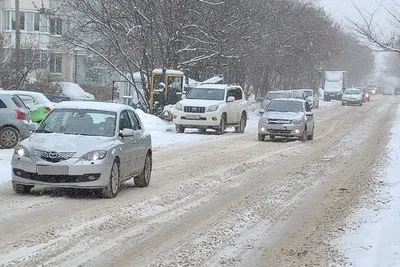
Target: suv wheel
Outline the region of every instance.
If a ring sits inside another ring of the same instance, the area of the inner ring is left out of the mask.
[[[247,119],[245,113],[242,113],[242,115],[239,123],[239,127],[235,127],[235,132],[238,133],[244,133],[246,127]]]
[[[33,187],[34,186],[20,184],[12,182],[14,183],[12,183],[13,189],[17,194],[28,194],[31,190]]]
[[[18,132],[15,128],[11,127],[4,127],[4,128],[0,130],[0,147],[4,148],[5,149],[9,149],[13,148],[18,144],[20,137]]]
[[[179,133],[184,133],[185,129],[185,128],[181,126],[183,125],[176,125],[176,132]]]
[[[224,113],[221,117],[220,125],[217,130],[217,134],[224,134],[226,129],[227,119],[225,114]]]

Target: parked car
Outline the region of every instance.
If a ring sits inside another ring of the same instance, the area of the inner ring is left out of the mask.
[[[54,107],[54,103],[51,102],[44,94],[36,92],[26,91],[6,91],[7,93],[12,94],[17,94],[28,108],[29,108],[30,116],[31,121],[37,123],[41,122]]]
[[[350,88],[345,90],[342,99],[342,105],[358,105],[362,106],[363,101],[363,97],[360,90],[358,89],[352,88]]]
[[[282,98],[292,98],[293,96],[293,92],[288,90],[280,90],[278,91],[269,91],[265,96],[262,102],[261,107],[259,111],[260,115],[261,115],[264,113],[265,109],[268,105],[273,99]]]
[[[394,94],[395,96],[400,95],[400,87],[398,87],[394,89]]]
[[[121,183],[133,177],[136,186],[145,187],[149,186],[152,168],[152,153],[151,136],[145,130],[139,117],[131,107],[119,104],[95,102],[87,103],[82,108],[82,102],[71,101],[58,104],[45,118],[34,133],[27,139],[23,141],[15,148],[11,163],[12,167],[12,182],[14,191],[22,194],[29,193],[32,187],[38,185],[65,188],[100,189],[105,198],[114,198],[118,193]]]
[[[294,99],[275,99],[271,101],[262,117],[260,118],[258,126],[258,140],[263,142],[268,135],[270,139],[274,139],[276,136],[285,137],[298,138],[302,141],[313,140],[314,136],[314,131],[315,125],[313,115],[311,108],[306,100]]]
[[[177,133],[183,133],[186,128],[197,128],[201,134],[208,129],[212,129],[216,130],[218,134],[223,134],[227,127],[234,127],[236,133],[243,133],[246,127],[248,115],[248,102],[242,89],[239,85],[217,84],[203,84],[192,89],[183,100],[179,101],[175,106],[173,116],[173,122],[176,126]]]
[[[1,91],[0,94],[0,147],[5,149],[9,149],[15,147],[20,140],[27,138],[30,134],[29,112],[27,108],[23,102],[18,95],[14,94],[10,94],[5,91]]]

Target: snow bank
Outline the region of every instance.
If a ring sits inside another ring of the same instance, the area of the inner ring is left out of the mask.
[[[10,166],[13,150],[10,150],[0,149],[0,184],[3,183],[8,182],[10,179],[11,181],[11,164]]]
[[[172,131],[175,129],[174,125],[168,124],[162,120],[158,117],[150,114],[148,114],[139,109],[135,109],[136,112],[140,118],[145,127],[146,131]]]
[[[351,231],[339,241],[339,245],[353,266],[360,266],[364,267],[373,266],[400,266],[400,201],[400,182],[399,178],[400,168],[400,108],[397,112],[397,117],[392,132],[392,137],[388,147],[390,151],[390,164],[383,179],[379,182],[380,194],[377,196],[375,209],[369,209],[365,208],[359,211],[355,219],[353,218],[354,223]]]
[[[57,85],[59,85],[62,93],[65,97],[66,96],[73,98],[80,99],[94,100],[96,98],[91,94],[86,92],[77,84],[69,82],[58,82]]]

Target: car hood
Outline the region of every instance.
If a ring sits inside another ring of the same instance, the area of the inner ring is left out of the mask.
[[[51,133],[34,133],[29,137],[20,143],[30,151],[37,150],[49,151],[64,152],[75,152],[74,157],[81,156],[86,153],[91,151],[103,149],[107,149],[116,144],[116,140],[112,137],[105,137],[74,135],[69,135],[57,133],[49,134]]]
[[[303,112],[297,112],[299,113],[291,112],[286,113],[282,112],[266,112],[265,114],[264,112],[264,116],[269,119],[282,120],[301,120],[304,114]]]
[[[225,103],[225,101],[221,100],[208,100],[190,99],[185,99],[178,102],[184,106],[189,106],[204,107],[208,107],[212,105],[217,105]]]

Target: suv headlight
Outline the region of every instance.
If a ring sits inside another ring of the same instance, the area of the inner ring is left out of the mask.
[[[211,105],[213,106],[209,106],[207,110],[207,112],[212,112],[218,110],[219,106],[220,105]]]
[[[19,146],[14,149],[14,155],[16,155],[20,157],[25,157],[29,158],[29,152],[26,148],[22,146]]]
[[[294,125],[301,125],[302,121],[303,120],[293,120],[292,123]]]
[[[269,124],[269,121],[267,117],[261,117],[260,120],[260,122],[267,124]]]
[[[176,103],[175,108],[176,110],[181,111],[182,111],[182,105],[180,103]]]
[[[81,160],[88,161],[95,161],[104,159],[106,155],[107,151],[105,150],[95,150],[97,151],[92,151],[87,153],[81,157]]]

